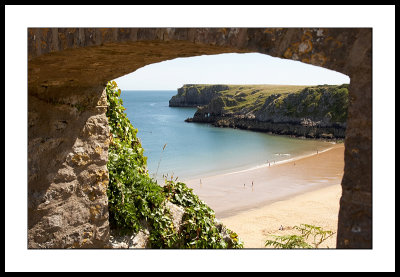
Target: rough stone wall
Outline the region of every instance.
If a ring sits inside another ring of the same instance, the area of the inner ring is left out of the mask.
[[[91,235],[72,231],[84,225],[91,230],[99,230],[100,222],[104,222],[104,229],[108,229],[106,220],[89,217],[93,210],[106,217],[106,199],[92,205],[88,196],[78,192],[86,184],[97,184],[88,176],[94,176],[95,172],[90,166],[105,168],[106,157],[92,160],[95,156],[89,145],[96,147],[94,141],[80,132],[96,126],[86,123],[93,116],[99,116],[99,124],[104,126],[100,112],[89,115],[88,111],[63,119],[63,115],[70,113],[48,103],[73,103],[68,100],[98,94],[108,81],[132,72],[139,68],[149,64],[179,57],[187,57],[208,54],[257,52],[277,57],[296,60],[334,70],[347,75],[351,78],[349,115],[347,126],[344,176],[342,181],[343,193],[341,200],[337,240],[339,248],[372,248],[372,224],[371,211],[372,169],[372,28],[367,28],[29,28],[27,32],[28,46],[28,92],[29,112],[28,119],[30,123],[28,153],[29,157],[28,196],[29,208],[28,237],[29,247],[80,247],[82,243],[75,245],[72,241],[83,242],[86,235],[92,246],[101,245],[102,233],[105,237],[107,232],[95,232]],[[64,121],[69,122],[62,136],[52,129],[46,116],[52,112],[55,122],[58,115],[61,127]],[[71,181],[59,182],[55,178],[62,167],[69,172],[73,171],[76,177],[66,179]],[[38,204],[50,191],[56,196],[47,204]],[[107,143],[104,135],[96,140],[106,153]],[[68,194],[65,184],[70,184],[76,189]],[[72,156],[86,152],[87,156]],[[58,140],[66,140],[57,147]],[[64,191],[57,196],[56,191]],[[82,146],[86,151],[79,152]]]
[[[44,86],[92,87],[129,73],[149,64],[180,57],[184,57],[225,53],[237,53],[258,52],[277,57],[296,60],[331,69],[350,75],[355,69],[352,64],[348,63],[350,55],[358,56],[353,46],[358,37],[371,30],[354,28],[29,28],[27,33],[28,39],[28,82],[30,87],[40,89]]]
[[[372,92],[372,71],[361,71],[351,77],[350,89],[352,98],[348,113],[349,119],[345,136],[345,162],[344,173],[342,181],[342,196],[340,202],[337,248],[372,248]]]
[[[108,182],[108,171],[106,165],[108,158],[108,150],[109,130],[107,118],[105,114],[107,105],[104,87],[98,87],[80,95],[74,94],[54,102],[30,94],[28,98],[28,223],[28,248],[73,248],[78,247],[103,248],[109,235],[108,216],[108,201],[106,193]]]

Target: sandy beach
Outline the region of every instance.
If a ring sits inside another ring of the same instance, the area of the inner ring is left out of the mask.
[[[214,210],[217,218],[230,229],[236,232],[244,243],[244,248],[265,248],[264,244],[269,235],[279,235],[294,234],[293,225],[309,224],[321,227],[325,230],[337,231],[337,218],[341,193],[341,180],[343,175],[344,161],[344,143],[333,144],[331,148],[304,157],[300,157],[278,164],[268,164],[259,168],[217,175],[194,180],[187,180],[183,181],[203,200]],[[329,240],[325,241],[319,248],[336,248],[336,236],[332,236]],[[282,224],[283,230],[278,230]]]
[[[339,206],[339,202],[341,194],[341,185],[339,184],[298,195],[292,198],[285,200],[276,202],[266,206],[245,211],[236,215],[222,219],[223,224],[228,228],[235,231],[243,242],[245,248],[265,248],[265,241],[268,239],[273,240],[274,238],[270,235],[280,236],[284,235],[299,234],[296,230],[293,230],[293,226],[299,226],[302,224],[307,224],[321,227],[325,230],[329,230],[336,233],[337,229]],[[318,246],[320,248],[336,248],[336,235],[335,234]],[[279,230],[281,225],[284,230]],[[312,240],[307,241],[311,244]]]

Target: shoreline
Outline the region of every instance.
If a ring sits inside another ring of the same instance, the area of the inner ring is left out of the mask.
[[[332,144],[332,146],[321,150],[316,151],[319,153],[312,153],[299,155],[292,158],[285,159],[277,161],[274,160],[273,159],[269,166],[268,162],[260,164],[261,163],[251,165],[234,167],[235,168],[223,169],[216,171],[212,171],[209,173],[205,173],[193,175],[189,177],[185,177],[180,180],[182,183],[188,182],[192,183],[193,181],[201,179],[208,178],[225,175],[229,175],[239,173],[270,167],[280,165],[305,158],[310,157],[317,155],[330,150],[340,145],[344,145],[344,142],[325,141]],[[291,155],[289,154],[279,154],[282,155]]]
[[[297,234],[292,226],[303,224],[309,224],[337,233],[337,228],[339,205],[341,194],[341,182],[344,170],[344,143],[337,143],[328,148],[315,153],[287,159],[273,165],[225,173],[187,181],[186,184],[211,208],[215,211],[216,219],[229,229],[237,233],[244,244],[244,248],[266,249],[265,243],[266,239],[273,239],[273,235],[288,235]],[[336,248],[336,234],[335,234],[320,245],[319,248]]]
[[[341,179],[343,175],[344,161],[344,143],[338,143],[329,148],[319,151],[315,153],[284,160],[270,165],[263,165],[247,169],[182,181],[186,183],[195,193],[215,211],[216,218],[223,219],[251,209],[266,206],[278,201],[282,201],[306,193],[341,183]]]
[[[317,153],[308,154],[304,155],[296,156],[296,157],[283,160],[275,162],[275,161],[269,165],[266,164],[258,165],[245,169],[226,173],[216,174],[219,175],[227,175],[245,172],[254,170],[264,168],[281,165],[287,163],[294,161],[300,160],[304,158],[313,157],[311,156],[317,155],[330,150],[334,148],[334,146],[327,148],[322,150]],[[288,155],[286,154],[279,154],[282,155]]]

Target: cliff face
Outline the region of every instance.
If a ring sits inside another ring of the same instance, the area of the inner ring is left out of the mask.
[[[196,103],[200,106],[193,117],[186,120],[188,122],[202,122],[209,123],[219,127],[229,127],[247,129],[287,135],[315,138],[344,138],[346,126],[348,99],[348,85],[334,86],[325,86],[305,87],[296,91],[283,91],[276,93],[270,88],[262,89],[246,86],[234,87],[216,94],[211,99],[207,104]],[[186,103],[195,103],[195,98],[191,99],[187,94]],[[202,90],[198,88],[200,96]]]
[[[188,84],[178,89],[178,94],[172,97],[169,102],[169,107],[196,107],[200,105],[205,105],[209,104],[212,99],[220,94],[220,92],[228,89],[228,86],[224,85],[192,85]]]

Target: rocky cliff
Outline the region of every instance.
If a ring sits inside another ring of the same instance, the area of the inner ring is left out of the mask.
[[[185,87],[179,90],[184,91],[190,89],[199,91],[194,99],[187,93],[179,96],[182,102],[182,106],[195,105],[199,106],[193,118],[188,118],[186,122],[200,122],[209,123],[219,127],[228,127],[246,129],[301,137],[330,139],[345,138],[348,100],[348,85],[344,84],[340,86],[324,85],[311,87],[291,86],[227,86],[219,91],[206,85]],[[204,104],[205,99],[210,99],[208,103]],[[206,97],[201,96],[204,89]],[[196,102],[196,99],[202,99],[202,102]],[[173,101],[176,107],[178,102]]]
[[[178,89],[178,93],[170,99],[169,104],[170,107],[196,107],[201,105],[205,105],[209,104],[212,99],[221,94],[220,92],[228,89],[229,87],[226,85],[192,85],[188,84]]]

